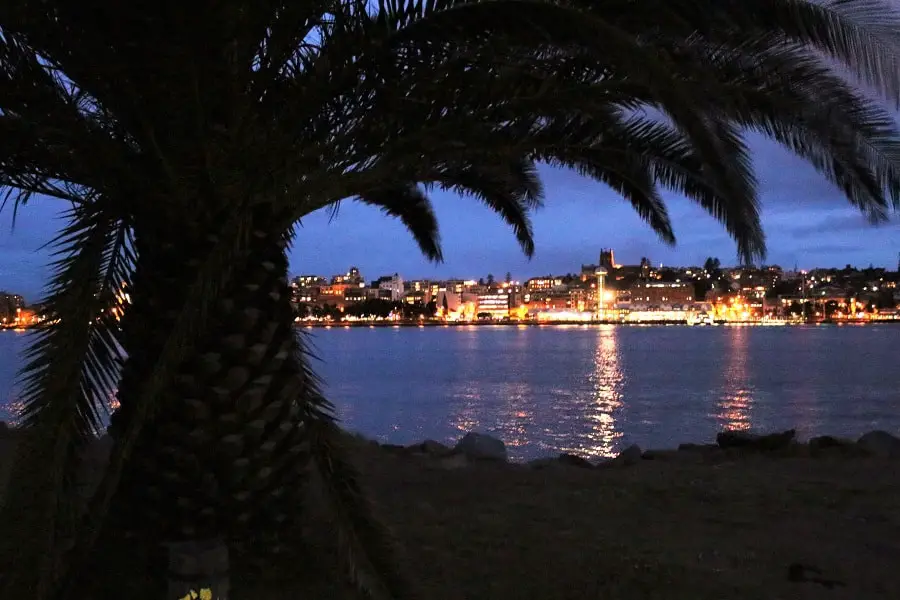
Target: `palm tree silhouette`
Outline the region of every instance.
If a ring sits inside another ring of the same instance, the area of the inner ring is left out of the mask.
[[[36,597],[72,589],[98,537],[114,523],[128,529],[138,548],[176,539],[225,538],[236,552],[256,555],[294,540],[289,536],[310,461],[320,471],[356,581],[374,595],[403,595],[381,532],[369,515],[354,470],[343,455],[331,407],[320,391],[302,336],[296,335],[286,279],[293,227],[308,214],[350,200],[373,205],[404,223],[428,258],[441,260],[440,238],[428,191],[437,188],[475,197],[505,220],[528,256],[535,252],[530,216],[544,198],[535,163],[568,168],[615,189],[668,244],[676,241],[659,188],[674,190],[699,204],[726,227],[743,259],[761,258],[765,250],[754,174],[743,132],[760,131],[809,161],[875,222],[898,205],[898,136],[891,115],[845,80],[847,72],[895,104],[900,96],[895,14],[876,0],[657,0],[566,3],[553,0],[256,2],[126,3],[108,1],[8,0],[0,5],[0,180],[14,211],[36,198],[70,205],[46,299],[47,323],[30,349],[24,374],[26,436],[4,504],[3,597]],[[121,405],[109,427],[116,444],[104,478],[84,515],[74,505],[72,472],[80,449],[102,427],[104,402],[115,392]],[[128,292],[121,321],[107,308]]]

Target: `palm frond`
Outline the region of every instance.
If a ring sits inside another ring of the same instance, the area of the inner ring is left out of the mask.
[[[134,265],[127,224],[111,220],[94,211],[77,208],[68,213],[69,223],[55,240],[55,272],[45,304],[44,320],[26,353],[26,364],[22,370],[24,411],[21,422],[27,433],[17,455],[13,476],[18,485],[9,487],[2,512],[6,527],[2,542],[3,571],[9,575],[0,582],[4,597],[45,597],[56,575],[59,539],[74,523],[74,507],[77,494],[71,479],[80,449],[96,435],[116,385],[121,356],[116,315],[112,312]]]
[[[476,198],[502,218],[511,228],[525,255],[531,257],[534,252],[533,228],[530,216],[531,212],[540,207],[543,202],[544,191],[535,166],[530,160],[500,159],[495,161],[459,166],[449,166],[435,176],[434,182],[442,188]]]
[[[399,219],[406,227],[417,243],[423,254],[431,261],[438,262],[443,261],[437,220],[430,200],[426,194],[414,184],[409,184],[369,192],[359,196],[359,201],[379,208],[388,215]]]
[[[398,572],[398,566],[395,560],[396,544],[390,531],[375,517],[366,494],[359,482],[359,474],[346,453],[341,432],[334,423],[319,420],[310,422],[311,446],[313,459],[320,473],[329,507],[336,517],[341,553],[345,568],[356,586],[370,597],[381,600],[401,600],[414,597],[408,579]]]
[[[742,259],[747,260],[764,254],[765,246],[758,205],[754,203],[732,205],[704,172],[702,160],[697,156],[689,140],[671,124],[661,120],[634,116],[621,122],[607,145],[600,146],[600,152],[621,152],[624,146],[637,156],[650,172],[654,180],[660,185],[692,200],[723,224],[738,244],[739,254]],[[732,130],[728,135],[732,136],[733,152],[738,155],[746,170],[750,170],[748,154],[742,142]]]
[[[726,227],[738,244],[742,258],[764,255],[765,247],[756,200],[733,203],[708,174],[689,137],[662,116],[654,117],[632,111],[623,111],[608,106],[592,118],[563,124],[566,128],[565,142],[556,141],[561,139],[558,123],[546,122],[545,131],[536,132],[535,157],[550,164],[569,168],[610,186],[632,204],[639,216],[646,221],[665,242],[673,243],[674,235],[666,208],[656,189],[659,184],[694,201]],[[719,131],[723,144],[730,144],[732,159],[749,180],[744,185],[751,189],[756,185],[746,147],[736,131],[723,129]]]
[[[377,600],[402,600],[413,597],[410,581],[400,572],[396,559],[396,542],[391,533],[374,514],[372,506],[359,480],[359,474],[347,452],[345,436],[336,424],[331,405],[321,393],[319,379],[310,367],[311,354],[305,343],[305,332],[298,332],[296,337],[295,362],[300,368],[301,383],[299,387],[300,395],[297,399],[310,435],[310,445],[314,464],[321,476],[328,507],[335,518],[342,562],[353,583],[366,595]]]
[[[387,180],[412,180],[420,183],[428,189],[435,187],[477,199],[501,217],[512,229],[524,253],[530,257],[534,251],[533,229],[530,214],[543,205],[543,187],[533,162],[511,152],[522,150],[517,146],[513,148],[505,147],[492,147],[493,152],[478,156],[484,160],[470,161],[432,162],[425,157],[397,164],[392,162],[392,175]],[[295,222],[312,212],[335,204],[346,197],[355,197],[365,203],[380,207],[389,215],[400,218],[412,233],[426,257],[433,259],[435,247],[440,253],[439,239],[431,235],[437,233],[437,224],[430,201],[414,184],[383,184],[378,168],[371,173],[364,173],[358,179],[359,190],[347,184],[353,178],[348,177],[338,186],[339,196],[325,196],[325,201],[294,206],[291,213]]]
[[[436,45],[446,38],[474,45],[480,35],[498,35],[516,47],[570,44],[583,65],[593,58],[606,68],[589,69],[586,74],[563,80],[572,93],[568,104],[553,106],[547,94],[541,107],[532,104],[530,111],[547,110],[548,116],[586,114],[627,97],[622,89],[616,96],[615,83],[610,90],[608,71],[629,73],[616,82],[638,101],[662,111],[689,137],[704,170],[704,177],[716,187],[721,206],[727,203],[733,207],[729,214],[737,216],[737,207],[757,205],[756,182],[741,146],[734,137],[721,137],[728,127],[695,111],[686,87],[641,46],[615,32],[599,17],[584,20],[568,8],[533,2],[492,2],[457,6],[398,32],[392,42],[400,48],[426,34],[437,36]],[[528,110],[516,106],[522,78],[499,85],[493,79],[479,86],[470,73],[480,73],[462,62],[453,73],[460,92],[413,82],[435,80],[432,71],[413,80],[390,81],[386,89],[413,89],[426,95],[419,99],[421,109],[405,103],[395,122],[380,123],[377,131],[357,131],[362,140],[379,140],[379,150],[361,150],[379,157],[364,160],[366,164],[397,165],[416,160],[412,151],[426,144],[437,147],[434,155],[443,157],[449,152],[469,156],[477,152],[467,146],[494,145],[498,139],[529,137],[528,127],[510,126],[510,121]],[[756,225],[744,230],[732,220],[730,232],[740,237],[740,252],[745,255],[763,255],[765,246]],[[515,18],[523,27],[521,34],[514,28],[501,28],[494,14],[515,4]],[[526,253],[530,253],[530,225],[508,219]],[[388,105],[395,105],[404,98],[389,98],[369,110],[395,117]],[[454,106],[441,112],[433,109],[444,101],[437,94],[453,97]],[[484,118],[479,134],[472,137],[471,114]],[[588,90],[595,85],[603,90],[581,99],[578,90]],[[642,68],[632,67],[628,61],[639,56]],[[550,78],[541,84],[548,89],[555,89]],[[449,26],[435,31],[446,20]],[[485,97],[482,91],[487,88],[491,92]],[[412,177],[419,182],[428,178]],[[411,71],[401,71],[404,77]]]
[[[27,43],[22,37],[2,28],[6,24],[0,18],[0,135],[5,140],[0,152],[0,187],[19,190],[13,198],[16,209],[33,193],[66,199],[73,203],[84,202],[86,197],[79,189],[100,189],[128,179],[135,159],[134,148],[120,135],[112,135],[104,123],[102,114],[92,99],[86,97],[83,90],[65,77]],[[120,194],[119,206],[107,208],[124,208],[130,197]]]
[[[900,102],[900,14],[895,4],[885,0],[659,0],[612,0],[598,5],[579,2],[586,10],[599,11],[619,26],[651,43],[656,39],[684,39],[696,35],[716,44],[723,44],[733,48],[758,45],[773,47],[786,43],[817,50],[842,64],[853,77],[869,85],[896,104]]]
[[[722,92],[707,95],[700,100],[738,125],[760,132],[777,141],[806,160],[842,191],[851,203],[876,222],[886,218],[889,207],[900,208],[900,131],[893,116],[850,86],[817,58],[797,47],[746,49],[737,57],[734,52],[713,51],[701,47],[693,50],[702,54],[702,58],[693,57],[694,65],[705,64],[708,75],[720,83],[702,82],[719,88]],[[693,60],[685,52],[678,61]]]
[[[548,163],[573,170],[579,174],[607,185],[632,205],[638,216],[650,226],[663,242],[673,245],[677,242],[665,204],[657,189],[656,175],[650,166],[648,159],[630,152],[623,148],[606,147],[582,149],[562,148],[552,153],[552,157],[545,154]]]

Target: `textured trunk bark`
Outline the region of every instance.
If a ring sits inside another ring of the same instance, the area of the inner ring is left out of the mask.
[[[112,523],[151,543],[223,538],[234,551],[248,550],[251,545],[270,551],[278,550],[279,532],[286,530],[296,516],[309,463],[308,439],[295,399],[302,378],[294,354],[296,341],[282,234],[256,233],[234,281],[218,299],[197,348],[181,365],[177,375],[157,401],[152,421],[145,423],[111,506]],[[187,292],[193,268],[207,250],[205,241],[168,231],[163,235],[138,236],[139,265],[131,294],[132,303],[122,323],[125,349],[128,355],[119,389],[120,408],[111,418],[110,433],[115,438],[127,423],[138,392],[148,377]]]
[[[228,548],[221,539],[200,542],[194,541],[168,544],[168,575],[166,600],[228,600],[230,590]]]

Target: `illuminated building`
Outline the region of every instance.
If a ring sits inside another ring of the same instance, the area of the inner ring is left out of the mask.
[[[630,287],[631,302],[655,305],[670,304],[679,304],[690,303],[694,301],[694,285],[689,283],[643,282],[639,282]]]
[[[603,318],[607,302],[605,286],[605,279],[608,273],[606,268],[601,267],[595,270],[597,281],[596,294],[597,316],[599,318]],[[613,260],[612,250],[609,250],[609,261]],[[601,251],[601,263],[604,257]]]
[[[385,276],[380,278],[377,282],[377,287],[380,291],[385,292],[385,298],[394,301],[398,301],[403,297],[404,291],[404,283],[402,278],[397,272],[391,276]]]
[[[459,320],[472,320],[475,315],[477,300],[477,296],[469,293],[460,293],[452,291],[442,290],[434,297],[439,315],[446,320],[456,321]]]
[[[364,281],[362,275],[357,267],[351,267],[345,275],[337,275],[332,278],[332,284],[364,285]]]
[[[7,327],[22,327],[38,324],[42,319],[34,308],[19,308],[17,307],[12,315],[0,317],[0,324]],[[117,316],[121,313],[116,310],[119,307],[114,307],[113,314]]]
[[[459,294],[465,292],[471,291],[478,283],[474,280],[451,279],[444,282],[442,288],[447,291]]]
[[[583,283],[594,280],[598,269],[605,269],[609,274],[623,267],[616,263],[613,250],[609,248],[602,248],[599,254],[598,264],[594,265],[581,265],[580,278]]]
[[[3,323],[12,323],[16,316],[17,309],[21,309],[25,307],[24,299],[21,295],[9,293],[10,292],[0,291],[0,319],[3,319]]]
[[[590,288],[578,287],[574,287],[569,290],[569,305],[579,311],[589,310],[589,308],[593,308],[596,303],[595,295],[595,291]]]
[[[524,296],[524,302],[530,309],[539,310],[557,310],[566,309],[572,306],[568,293],[539,291],[540,292],[526,293]]]
[[[557,277],[544,277],[540,278],[533,278],[526,281],[526,287],[529,291],[548,290],[561,287],[563,283],[562,279]]]
[[[587,311],[580,311],[569,309],[563,309],[559,310],[530,310],[528,315],[539,322],[592,322],[595,318],[595,313]]]
[[[767,288],[761,285],[753,286],[748,285],[746,286],[742,286],[740,290],[741,295],[746,298],[764,299],[766,294]]]
[[[403,298],[403,302],[410,304],[427,304],[430,300],[430,291],[420,290],[418,291],[412,291],[406,294]]]
[[[615,261],[613,249],[601,249],[599,260],[599,267],[607,270],[608,273],[618,268],[618,266]]]
[[[428,280],[411,280],[405,287],[408,291],[413,292],[423,292],[431,288],[431,282]]]
[[[317,286],[326,285],[327,281],[323,277],[314,275],[303,275],[295,277],[292,281],[292,286],[296,288],[308,288]]]
[[[339,298],[342,299],[348,287],[348,284],[331,284],[333,285],[321,286],[319,289],[319,295],[327,300],[335,299]]]
[[[664,322],[691,322],[696,316],[696,311],[691,310],[687,310],[683,308],[679,309],[673,307],[662,310],[631,310],[626,313],[623,320],[627,322],[643,323]]]
[[[344,299],[345,303],[358,303],[366,300],[369,296],[369,291],[367,288],[363,287],[348,286],[344,292]]]
[[[477,314],[485,313],[490,315],[490,319],[501,319],[510,316],[511,300],[511,294],[507,292],[499,292],[495,293],[477,294]]]

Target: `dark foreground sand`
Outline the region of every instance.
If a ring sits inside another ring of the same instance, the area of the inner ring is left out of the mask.
[[[591,598],[691,600],[864,599],[900,599],[900,461],[874,458],[728,458],[708,465],[644,460],[632,466],[589,470],[559,465],[538,470],[519,465],[475,464],[459,469],[443,469],[435,459],[391,454],[370,445],[360,446],[359,458],[383,519],[394,528],[404,548],[403,566],[416,580],[423,600],[464,599],[558,600]],[[309,549],[272,564],[261,578],[235,575],[233,599],[285,600],[298,598],[337,599],[354,597],[339,582],[326,522],[312,510]],[[816,583],[788,581],[788,568],[793,562],[819,567],[823,577],[847,583],[831,590]]]
[[[432,459],[391,455],[371,448],[360,457],[383,518],[392,525],[404,545],[406,569],[418,579],[424,599],[570,600],[589,598],[693,600],[834,598],[861,600],[900,599],[900,461],[870,458],[727,458],[716,464],[692,464],[643,460],[632,466],[590,470],[560,465],[538,470],[516,465],[476,464],[460,469],[443,469]],[[340,598],[322,570],[312,583],[273,582],[267,585],[236,582],[242,598]],[[847,586],[830,589],[816,583],[788,581],[788,568],[793,562],[819,567],[823,578],[844,581]],[[309,564],[305,558],[292,563],[297,567],[306,563],[309,572],[295,571],[295,579],[328,567],[330,558],[322,557]]]

